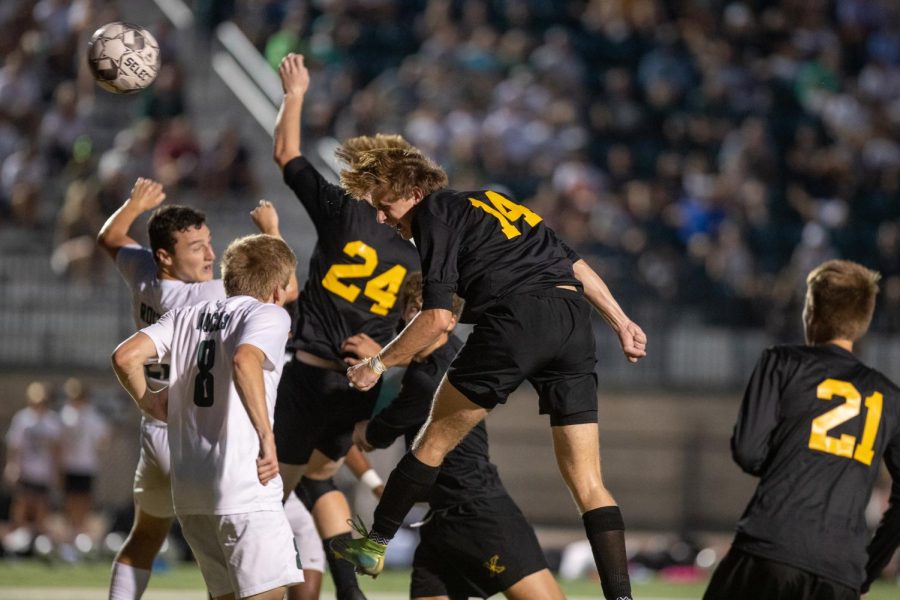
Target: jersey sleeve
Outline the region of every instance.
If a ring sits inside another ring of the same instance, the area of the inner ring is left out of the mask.
[[[340,216],[344,203],[352,200],[348,197],[340,187],[329,182],[313,167],[305,157],[298,156],[287,163],[283,169],[283,177],[286,184],[295,194],[309,215],[315,225]]]
[[[168,361],[174,336],[174,327],[176,315],[181,309],[175,309],[167,312],[155,323],[140,330],[152,340],[157,350],[157,359],[161,362],[166,362]]]
[[[268,363],[265,368],[270,371],[283,360],[285,348],[290,329],[290,318],[286,310],[274,304],[264,304],[255,309],[247,318],[244,323],[234,348],[244,344],[252,345],[262,351],[266,357]]]
[[[900,544],[900,432],[891,441],[886,449],[884,457],[886,466],[892,480],[892,485],[888,508],[884,514],[880,523],[867,549],[868,559],[866,566],[866,578],[862,588],[862,593],[866,593],[873,582],[877,579],[884,568],[891,559]]]
[[[460,238],[459,233],[429,211],[428,206],[424,206],[416,215],[413,224],[413,234],[421,260],[423,279],[423,301],[422,310],[435,309],[452,310],[453,296],[457,289],[459,276],[457,266]]]
[[[573,264],[581,260],[580,255],[574,250],[551,228],[545,226],[550,236],[563,250],[569,259]]]
[[[769,453],[771,435],[778,423],[781,391],[783,383],[778,351],[774,347],[764,351],[752,374],[744,395],[731,441],[732,454],[735,461],[746,473],[757,476],[762,475]]]
[[[157,266],[150,251],[140,246],[132,245],[120,247],[116,255],[116,266],[123,278],[129,286],[133,290],[138,288],[142,282],[148,281],[156,276]]]
[[[20,411],[14,415],[9,428],[6,434],[5,439],[7,446],[12,449],[19,449],[22,445],[24,434],[24,430],[23,423],[25,414]]]
[[[400,390],[396,398],[385,408],[370,420],[366,430],[366,441],[376,448],[387,448],[399,437],[419,427],[428,417],[435,388],[434,380],[426,374],[411,367],[404,376]]]

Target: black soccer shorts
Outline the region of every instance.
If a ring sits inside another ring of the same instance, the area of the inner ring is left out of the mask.
[[[370,418],[380,390],[380,383],[365,393],[351,388],[344,372],[314,367],[292,359],[284,368],[278,389],[274,415],[274,431],[277,454],[280,462],[295,465],[306,465],[315,448],[334,461],[345,456],[352,444],[352,431],[356,422]]]
[[[858,600],[860,596],[859,591],[840,583],[792,566],[752,555],[732,547],[714,572],[705,594],[702,600]]]
[[[540,398],[540,414],[549,414],[552,426],[597,422],[597,381],[594,369],[596,362],[595,340],[590,319],[591,307],[579,292],[558,288],[551,288],[540,292],[508,296],[486,310],[478,320],[471,334],[450,367],[447,375],[450,383],[475,404],[490,409],[506,401],[509,395],[526,379],[534,386]]]
[[[421,540],[414,555],[410,597],[448,596],[452,598],[487,597],[504,591],[525,577],[549,567],[532,528],[510,496],[504,496],[479,499],[446,510],[435,512],[421,529]]]

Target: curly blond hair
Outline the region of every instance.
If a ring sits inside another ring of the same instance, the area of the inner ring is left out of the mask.
[[[367,200],[376,188],[385,187],[393,198],[409,197],[413,188],[418,188],[425,195],[447,186],[448,180],[445,171],[399,135],[378,134],[374,136],[361,136],[347,140],[336,152],[336,157],[348,166],[340,172],[341,185],[356,200]]]

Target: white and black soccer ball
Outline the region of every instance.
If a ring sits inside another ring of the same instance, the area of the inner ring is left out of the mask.
[[[156,78],[160,65],[159,45],[151,33],[142,27],[124,22],[111,22],[97,29],[91,37],[88,47],[88,62],[94,78],[98,85],[108,91],[119,94],[136,92],[149,86]]]

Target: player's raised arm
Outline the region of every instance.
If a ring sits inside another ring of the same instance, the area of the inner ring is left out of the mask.
[[[303,100],[309,85],[309,73],[304,64],[304,57],[298,54],[290,53],[283,59],[279,68],[279,73],[284,93],[281,106],[277,116],[274,137],[274,145],[273,158],[282,170],[286,164],[301,154],[301,137],[300,128]]]
[[[154,180],[143,178],[138,178],[129,197],[119,209],[115,211],[103,225],[97,237],[97,243],[115,260],[118,250],[123,247],[138,244],[128,234],[133,223],[142,213],[156,208],[165,200],[166,195],[162,185]]]
[[[260,448],[257,463],[258,480],[264,485],[276,477],[279,473],[273,430],[269,421],[263,370],[266,359],[265,353],[254,345],[245,343],[240,345],[236,350],[233,361],[234,383],[243,405],[258,436]]]
[[[640,327],[628,318],[615,299],[603,280],[585,261],[580,259],[573,264],[574,274],[583,285],[585,296],[604,318],[617,335],[626,358],[631,362],[636,362],[646,355],[647,337]]]
[[[272,203],[264,199],[259,201],[259,205],[250,212],[251,219],[259,230],[260,232],[283,240],[279,226],[279,217],[277,211]],[[286,292],[285,302],[292,302],[298,298],[299,294],[299,286],[296,274],[296,270],[292,270]]]

